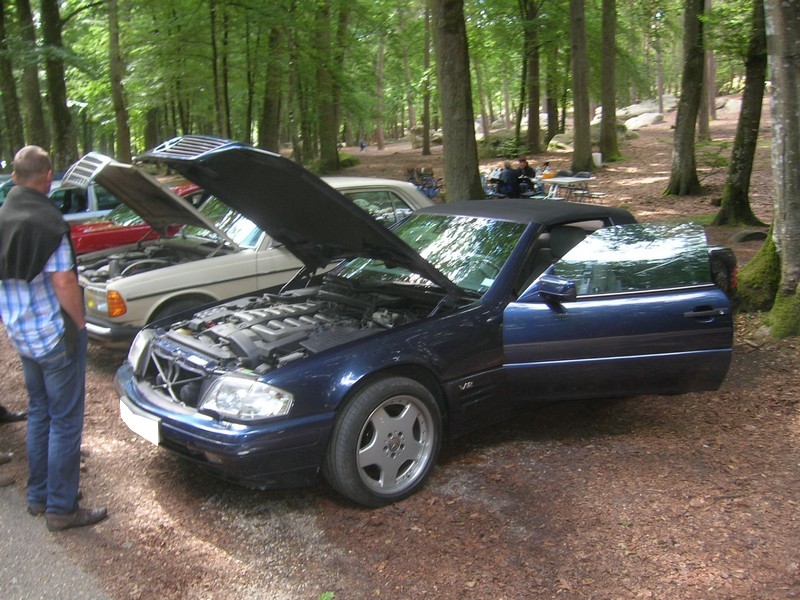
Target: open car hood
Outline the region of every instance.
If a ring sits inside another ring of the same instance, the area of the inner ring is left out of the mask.
[[[168,236],[168,229],[174,229],[174,225],[194,225],[213,231],[221,238],[236,246],[223,231],[219,229],[188,202],[141,169],[135,166],[118,162],[111,158],[97,153],[91,152],[72,165],[65,174],[61,186],[87,188],[92,181],[96,182],[129,206],[163,237]]]
[[[170,140],[136,158],[141,161],[165,164],[246,216],[289,250],[310,269],[323,268],[334,260],[361,257],[378,259],[417,272],[452,294],[461,295],[460,289],[404,242],[339,192],[296,163],[277,154],[228,140],[199,136],[184,136]]]

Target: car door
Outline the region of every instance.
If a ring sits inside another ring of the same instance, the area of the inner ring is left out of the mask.
[[[554,265],[515,301],[508,305],[504,314],[504,363],[509,383],[525,397],[544,401],[558,399],[656,393],[674,393],[717,388],[731,363],[732,319],[729,298],[711,282],[704,233],[694,228],[635,225],[598,230]],[[552,293],[556,290],[573,290],[573,295]]]

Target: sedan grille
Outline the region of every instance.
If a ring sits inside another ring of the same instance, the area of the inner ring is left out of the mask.
[[[83,188],[87,187],[94,178],[105,166],[113,161],[108,157],[92,152],[90,152],[70,167],[61,180],[62,187],[78,187]]]
[[[169,159],[195,159],[206,153],[231,145],[234,141],[204,136],[187,135],[171,139],[142,155],[140,158],[151,157]]]
[[[154,347],[144,376],[145,380],[149,381],[154,391],[161,393],[178,403],[196,408],[199,400],[202,383],[209,376],[209,371],[195,360],[187,360],[185,356],[171,354],[158,347]]]

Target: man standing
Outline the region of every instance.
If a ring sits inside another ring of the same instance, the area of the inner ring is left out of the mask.
[[[47,529],[54,531],[95,524],[106,517],[106,509],[85,509],[78,506],[81,441],[84,415],[87,338],[81,289],[78,284],[68,227],[59,211],[47,196],[52,181],[52,166],[49,155],[38,146],[26,146],[15,155],[12,176],[15,183],[0,211],[0,313],[10,338],[20,356],[29,399],[27,437],[29,468],[28,493],[28,511],[34,515],[45,514]]]

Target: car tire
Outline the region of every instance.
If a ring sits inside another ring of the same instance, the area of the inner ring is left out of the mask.
[[[442,421],[440,409],[431,392],[419,382],[403,377],[391,377],[379,380],[358,392],[344,407],[334,427],[323,466],[324,476],[331,486],[344,496],[360,504],[371,507],[383,506],[400,500],[416,492],[424,482],[435,463],[441,443]]]

